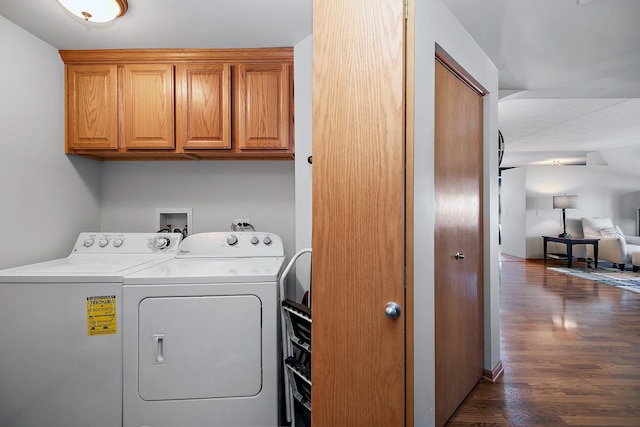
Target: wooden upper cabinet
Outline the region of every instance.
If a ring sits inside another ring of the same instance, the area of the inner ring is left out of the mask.
[[[134,64],[123,66],[123,73],[124,123],[124,146],[128,149],[171,149],[175,148],[174,129],[174,89],[173,66],[169,64]]]
[[[294,148],[293,115],[293,48],[247,48],[243,49],[132,49],[59,51],[66,68],[66,153],[108,159],[293,159]]]
[[[66,67],[66,150],[79,149],[89,149],[114,150],[118,148],[118,103],[117,80],[117,65],[71,65]]]
[[[234,140],[240,150],[287,150],[290,146],[290,101],[291,91],[288,64],[241,64],[236,67],[235,92],[235,107]]]
[[[176,70],[176,137],[178,150],[205,149],[231,149],[231,112],[230,103],[231,85],[230,64],[178,64]]]

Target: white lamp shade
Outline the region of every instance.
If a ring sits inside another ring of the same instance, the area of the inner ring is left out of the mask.
[[[553,209],[574,209],[578,208],[577,199],[578,201],[578,195],[564,195],[560,196],[553,196]]]
[[[59,3],[73,14],[87,21],[99,23],[103,23],[108,22],[124,14],[128,8],[127,0],[58,0]]]

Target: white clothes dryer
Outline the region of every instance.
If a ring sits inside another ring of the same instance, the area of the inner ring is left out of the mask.
[[[174,427],[180,425],[194,427],[278,426],[281,412],[279,316],[278,282],[284,262],[284,251],[281,239],[271,232],[233,232],[196,233],[184,239],[175,260],[125,276],[123,289],[124,305],[123,318],[127,327],[124,333],[123,425],[127,427]]]
[[[59,427],[80,426],[113,427],[122,425],[122,283],[125,275],[170,259],[176,255],[182,235],[178,233],[80,233],[70,255],[64,258],[0,271],[0,426],[40,427],[44,426]]]

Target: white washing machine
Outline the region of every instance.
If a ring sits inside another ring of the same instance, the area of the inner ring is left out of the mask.
[[[122,285],[124,276],[138,270],[168,260],[176,255],[182,235],[177,233],[80,233],[69,257],[0,271],[0,426],[31,427],[69,427],[74,426],[113,427],[122,425]]]
[[[123,418],[125,427],[167,427],[184,426],[195,427],[278,426],[280,410],[280,355],[278,293],[278,282],[284,260],[283,243],[276,234],[261,232],[213,232],[192,235],[184,239],[174,260],[125,276],[123,292],[123,318],[127,327],[123,335],[124,343]]]

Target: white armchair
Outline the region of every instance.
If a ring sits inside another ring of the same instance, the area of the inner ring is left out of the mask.
[[[625,264],[631,264],[633,254],[640,254],[640,237],[636,236],[625,236],[618,226],[614,226],[610,218],[582,218],[583,237],[588,238],[600,238],[598,246],[598,258],[604,260],[617,264],[620,270],[624,270]],[[587,244],[587,256],[592,257],[594,256],[592,247]],[[637,270],[637,266],[633,266],[635,272]]]

